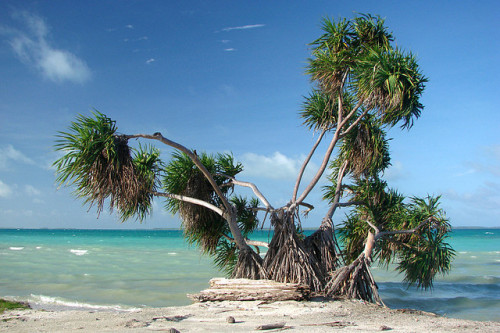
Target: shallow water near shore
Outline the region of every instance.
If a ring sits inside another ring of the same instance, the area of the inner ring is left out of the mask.
[[[223,275],[213,266],[210,257],[200,255],[199,251],[185,242],[180,230],[56,230],[0,229],[0,263],[2,270],[0,277],[0,297],[11,297],[18,300],[29,301],[37,307],[57,309],[80,309],[133,311],[143,307],[158,307],[186,305],[192,303],[185,295],[207,288],[210,278]],[[388,306],[394,308],[412,308],[436,313],[456,318],[500,321],[500,229],[460,229],[453,231],[449,241],[457,252],[451,273],[437,279],[433,291],[420,291],[413,288],[406,288],[401,282],[401,276],[374,265],[373,273],[379,285],[381,297]],[[266,241],[271,234],[266,231],[260,231],[253,238]]]

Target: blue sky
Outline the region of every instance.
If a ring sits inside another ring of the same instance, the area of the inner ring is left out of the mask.
[[[115,216],[103,212],[99,218],[71,196],[70,188],[56,189],[51,163],[58,157],[53,148],[56,132],[67,128],[77,114],[88,114],[95,108],[116,120],[120,131],[128,134],[161,132],[167,137],[199,151],[231,153],[246,166],[239,179],[255,182],[275,207],[290,200],[296,172],[315,139],[315,135],[302,127],[298,114],[303,96],[309,93],[311,85],[303,70],[310,51],[308,44],[320,35],[320,21],[323,16],[352,18],[357,13],[380,15],[394,34],[398,46],[415,54],[425,75],[430,79],[422,99],[425,109],[411,131],[390,130],[392,166],[384,175],[390,185],[406,195],[441,194],[443,207],[454,226],[500,226],[500,116],[498,111],[500,35],[500,3],[496,1],[248,1],[4,1],[0,3],[0,227],[30,228],[174,228],[179,226],[178,220],[162,210],[162,202],[156,202],[152,218],[141,224],[131,221],[121,224]],[[306,227],[317,226],[326,209],[318,191],[308,199],[316,208],[302,224]],[[319,165],[320,155],[312,161],[312,167]],[[171,150],[161,147],[166,159]],[[345,212],[337,211],[336,222]]]

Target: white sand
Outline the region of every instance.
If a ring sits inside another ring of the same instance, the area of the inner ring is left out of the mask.
[[[135,312],[56,311],[30,310],[20,310],[8,311],[0,316],[0,331],[7,332],[71,332],[75,330],[95,332],[133,332],[168,331],[173,327],[180,332],[253,332],[259,326],[267,324],[284,323],[285,327],[281,329],[268,330],[272,332],[283,330],[294,332],[320,332],[341,330],[343,332],[376,332],[385,330],[395,332],[500,332],[500,322],[480,322],[439,317],[433,314],[414,311],[393,310],[355,301],[307,302],[290,301],[269,303],[258,301],[243,302],[225,301],[219,302],[196,303],[190,306],[162,308],[148,308]],[[231,316],[235,319],[235,323],[228,323],[227,318]]]

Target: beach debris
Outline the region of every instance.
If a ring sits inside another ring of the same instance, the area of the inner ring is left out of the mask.
[[[148,324],[144,322],[141,322],[141,321],[134,318],[130,320],[125,323],[125,327],[130,328],[140,328],[148,326]]]
[[[180,331],[172,327],[173,328],[171,328],[166,332],[173,333],[180,333]]]
[[[320,326],[339,327],[356,326],[358,325],[352,322],[340,321],[334,321],[332,322],[318,323],[306,324],[300,325],[303,326]]]
[[[188,318],[192,316],[192,315],[188,314],[190,315],[181,315],[169,316],[155,317],[151,319],[154,321],[164,321],[179,322]]]
[[[236,322],[234,317],[232,316],[228,316],[226,319],[227,322],[232,324]]]
[[[286,323],[284,322],[281,323],[267,324],[256,327],[256,330],[265,330],[280,329],[285,327]]]
[[[379,330],[381,331],[385,331],[392,330],[392,328],[385,325],[381,325],[383,326],[380,326]]]
[[[270,280],[233,279],[220,278],[214,278],[210,280],[210,288],[204,290],[197,294],[189,294],[188,297],[195,301],[203,302],[210,301],[257,301],[255,300],[268,301],[303,300],[308,298],[310,294],[310,290],[308,286],[296,283],[283,283]]]

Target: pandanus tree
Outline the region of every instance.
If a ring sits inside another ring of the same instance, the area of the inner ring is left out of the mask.
[[[450,227],[438,202],[439,198],[411,198],[409,202],[401,195],[388,187],[381,177],[390,163],[386,129],[398,125],[409,130],[424,108],[419,101],[427,80],[420,71],[415,56],[392,46],[394,39],[378,16],[362,15],[350,20],[322,20],[323,34],[311,44],[313,52],[306,70],[313,84],[312,93],[306,97],[300,114],[306,127],[317,134],[317,139],[298,173],[289,203],[281,207],[274,208],[256,185],[237,178],[244,167],[229,154],[200,154],[158,133],[148,134],[119,134],[115,121],[96,111],[90,116],[79,116],[67,132],[60,132],[56,148],[65,154],[55,162],[58,184],[75,186],[75,195],[82,198],[100,213],[108,202],[109,210],[117,210],[122,221],[131,218],[142,220],[150,214],[153,197],[164,198],[167,209],[180,217],[186,238],[214,258],[217,264],[235,278],[267,279],[307,284],[313,291],[332,296],[345,296],[380,302],[376,286],[369,268],[374,258],[386,266],[396,261],[398,270],[405,274],[405,282],[425,288],[431,287],[435,275],[449,270],[454,251],[444,242]],[[317,230],[305,238],[300,229],[300,210],[309,211],[315,207],[306,200],[313,190],[318,190],[318,184],[327,171],[330,184],[323,186],[329,207]],[[129,146],[130,140],[146,140],[162,143],[175,149],[168,162],[162,162],[158,148],[140,145],[136,149]],[[274,231],[270,244],[248,239],[259,224],[260,213]],[[302,187],[304,172],[323,141],[326,147],[320,165],[309,182]],[[337,208],[350,207],[345,220],[338,231],[341,242],[337,239],[332,218]],[[255,197],[245,198],[236,194],[238,187],[249,187]],[[259,255],[259,247],[269,247],[264,256]]]

